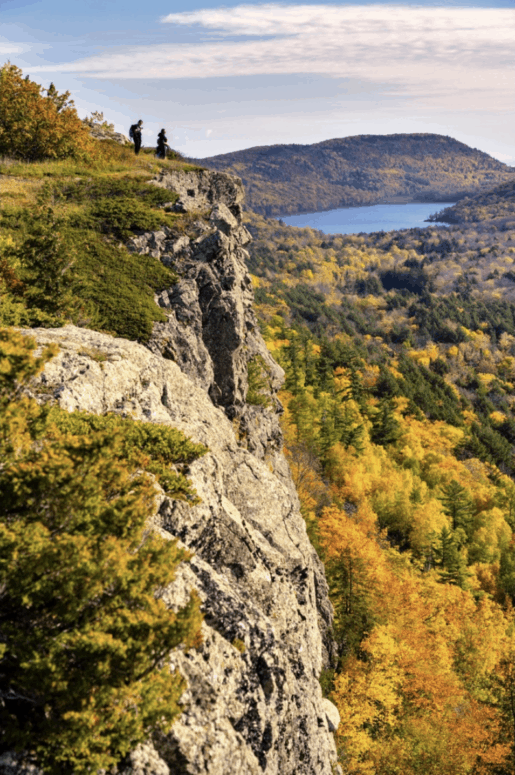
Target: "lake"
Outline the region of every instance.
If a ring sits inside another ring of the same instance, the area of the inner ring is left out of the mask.
[[[418,227],[426,227],[430,225],[424,222],[429,216],[453,204],[449,202],[433,203],[381,204],[370,206],[343,208],[328,211],[286,216],[280,218],[285,224],[298,227],[308,227],[319,230],[327,234],[347,234],[363,232],[369,233],[383,230],[387,231]]]

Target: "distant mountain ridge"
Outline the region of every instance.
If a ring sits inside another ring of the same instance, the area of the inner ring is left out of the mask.
[[[328,140],[310,145],[284,145],[260,146],[194,161],[206,167],[226,171],[241,177],[246,189],[247,208],[261,214],[275,216],[386,202],[419,201],[452,201],[508,181],[515,170],[485,153],[470,147],[450,137],[434,134],[395,134],[391,135],[364,135]]]

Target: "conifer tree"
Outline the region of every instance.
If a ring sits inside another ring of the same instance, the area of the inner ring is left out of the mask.
[[[376,444],[385,446],[395,443],[399,438],[401,434],[400,425],[394,415],[394,410],[391,401],[387,399],[384,399],[380,402],[378,412],[372,418],[371,440]]]
[[[176,613],[168,610],[159,593],[173,580],[178,564],[189,554],[145,528],[156,496],[154,480],[145,470],[150,467],[166,489],[176,497],[188,498],[188,482],[164,465],[173,449],[175,462],[197,456],[190,441],[172,429],[153,427],[154,443],[149,454],[143,454],[136,441],[145,438],[145,424],[107,418],[95,417],[96,430],[81,431],[88,417],[41,406],[21,393],[22,385],[38,372],[55,350],[34,358],[35,343],[21,335],[4,330],[0,334],[0,751],[22,751],[47,773],[75,772],[79,775],[113,767],[135,744],[146,739],[153,730],[167,730],[180,711],[178,702],[185,684],[180,675],[171,672],[166,660],[171,649],[181,644],[188,646],[195,644],[200,623],[199,605],[194,596]],[[155,469],[149,456],[155,455]]]
[[[465,488],[453,479],[449,484],[442,487],[442,495],[439,497],[443,505],[444,513],[451,518],[452,531],[456,531],[459,527],[469,533],[472,513],[472,504]]]
[[[445,583],[454,584],[466,589],[468,575],[465,558],[461,548],[462,542],[460,539],[465,537],[461,530],[454,532],[445,527],[442,530],[438,539],[434,546],[434,554],[437,564],[441,581]]]
[[[365,429],[359,413],[353,411],[347,403],[340,409],[337,416],[336,427],[338,439],[347,450],[351,445],[360,454],[363,450],[363,437]]]
[[[21,266],[20,277],[20,295],[26,299],[29,307],[34,307],[58,318],[66,318],[71,311],[74,255],[72,247],[63,240],[61,229],[63,225],[56,217],[52,209],[41,207],[31,214],[30,232],[17,248],[10,250],[9,257],[13,260],[13,264]]]
[[[285,385],[286,389],[294,393],[301,387],[301,352],[297,336],[291,335],[289,344],[285,348],[284,352],[286,356],[286,366],[285,370],[286,374]]]

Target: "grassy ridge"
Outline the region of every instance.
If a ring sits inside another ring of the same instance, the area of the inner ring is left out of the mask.
[[[151,333],[153,322],[165,318],[154,300],[154,293],[175,283],[175,274],[151,256],[131,254],[123,244],[136,231],[156,230],[166,225],[179,231],[184,228],[183,216],[164,213],[162,206],[177,197],[171,192],[148,184],[162,167],[191,169],[191,165],[172,159],[158,163],[148,154],[134,155],[131,147],[123,148],[110,140],[97,143],[96,159],[82,162],[72,159],[26,163],[6,160],[1,164],[0,223],[2,234],[0,238],[0,291],[2,295],[0,322],[5,325],[58,325],[67,319],[82,325],[119,334],[129,339],[146,341]]]

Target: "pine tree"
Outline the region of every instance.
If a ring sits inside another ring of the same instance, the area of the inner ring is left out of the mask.
[[[454,479],[447,485],[442,487],[442,495],[440,496],[443,506],[444,513],[452,519],[452,530],[455,531],[461,527],[466,533],[470,532],[472,512],[472,504],[465,488]]]
[[[95,417],[87,433],[88,416],[41,406],[21,393],[22,385],[40,370],[53,351],[49,350],[34,358],[35,343],[19,334],[0,330],[0,750],[28,751],[45,773],[74,772],[78,775],[111,768],[135,745],[156,729],[167,730],[180,711],[179,700],[185,683],[178,673],[171,673],[166,658],[175,646],[195,644],[201,619],[195,596],[177,613],[168,610],[159,593],[173,580],[178,564],[189,558],[187,552],[145,528],[156,496],[153,474],[172,495],[192,500],[187,481],[166,464],[195,458],[194,445],[175,430],[154,426],[147,441],[145,424],[119,418]]]
[[[460,535],[460,531],[455,533],[444,526],[433,548],[436,561],[441,581],[445,583],[454,584],[466,589],[468,574],[464,554],[461,548],[462,543],[460,539],[466,537]]]
[[[75,256],[72,248],[63,241],[61,230],[63,225],[56,217],[52,209],[42,207],[31,213],[30,232],[19,246],[10,252],[12,259],[22,268],[20,273],[23,286],[20,293],[27,301],[29,307],[34,307],[58,318],[66,317],[71,313],[72,297],[71,290],[74,278],[73,267]]]
[[[351,445],[355,449],[357,453],[361,453],[364,447],[363,442],[364,429],[364,424],[361,420],[360,416],[348,405],[344,404],[344,406],[339,408],[335,424],[338,437],[338,439],[347,450]]]
[[[391,400],[384,399],[380,402],[378,411],[372,419],[371,439],[373,443],[385,446],[395,443],[399,438],[401,434],[401,430],[400,425],[394,415],[394,410]]]

